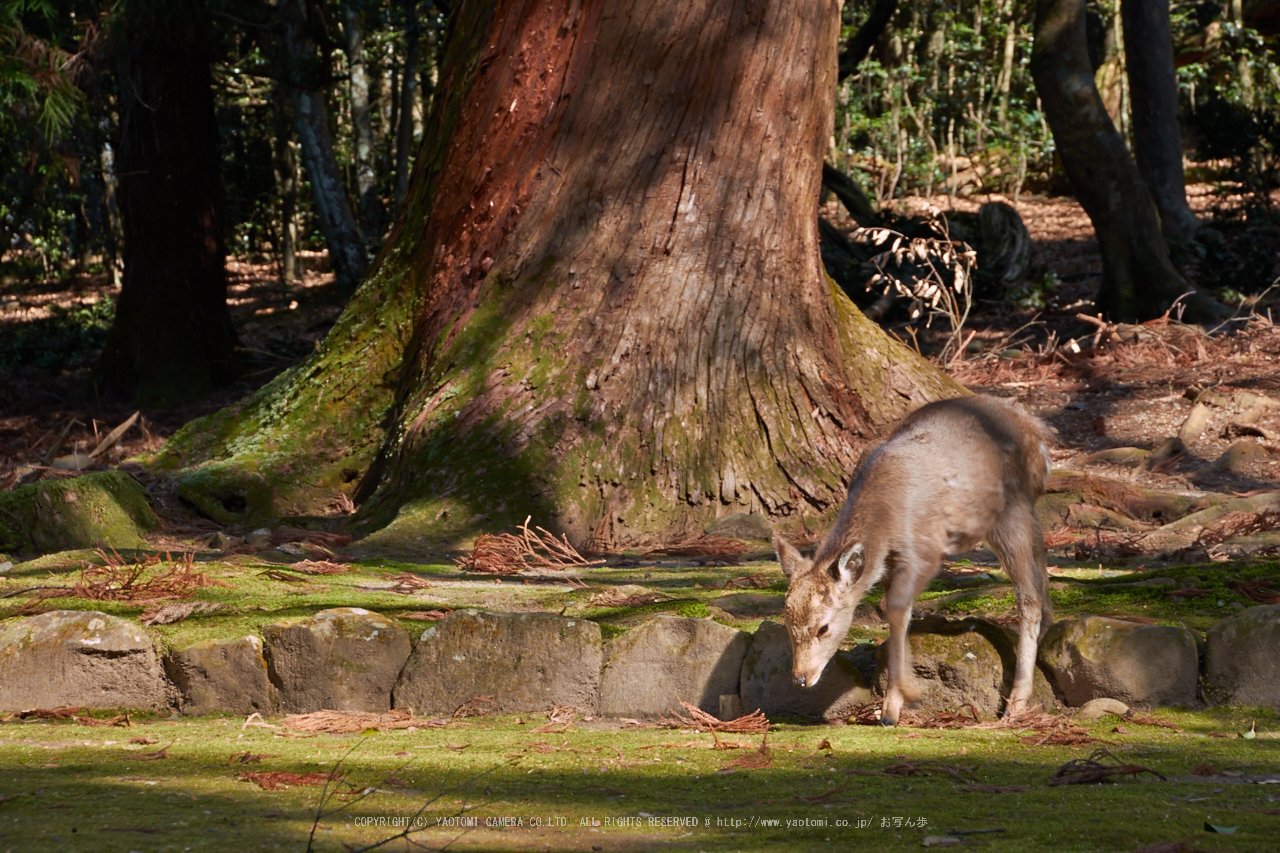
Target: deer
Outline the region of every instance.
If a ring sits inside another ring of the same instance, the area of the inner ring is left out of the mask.
[[[801,687],[813,687],[847,635],[857,606],[877,581],[884,586],[883,610],[889,626],[887,688],[881,712],[881,725],[897,725],[904,702],[916,701],[921,695],[912,673],[908,635],[914,600],[940,571],[943,556],[969,551],[985,540],[1012,581],[1020,620],[1015,673],[1004,711],[1008,718],[1028,711],[1038,644],[1053,623],[1043,535],[1033,505],[1044,493],[1050,462],[1051,433],[1043,422],[1012,401],[986,396],[971,396],[928,403],[907,416],[883,443],[866,453],[856,467],[847,496],[835,524],[809,560],[778,533],[773,544],[788,582],[784,614],[793,654],[793,682]]]

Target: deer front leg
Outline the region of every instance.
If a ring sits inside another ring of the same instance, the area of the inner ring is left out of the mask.
[[[896,726],[904,701],[916,701],[920,696],[920,692],[914,681],[910,659],[909,636],[909,626],[911,618],[911,605],[909,601],[905,606],[888,605],[886,614],[890,629],[888,644],[888,684],[880,721],[883,726]]]

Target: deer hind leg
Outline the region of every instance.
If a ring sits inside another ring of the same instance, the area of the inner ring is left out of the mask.
[[[1049,594],[1044,541],[1041,529],[1030,503],[1022,502],[1009,506],[987,538],[1013,584],[1020,622],[1015,672],[1011,691],[1006,706],[1005,716],[1015,716],[1027,710],[1030,704],[1039,641],[1054,622]]]
[[[886,582],[884,602],[886,616],[890,630],[888,642],[888,684],[881,717],[881,724],[887,726],[897,725],[904,702],[912,702],[920,698],[921,692],[915,680],[912,668],[909,643],[909,628],[914,598],[926,587],[938,568],[941,558],[940,553],[933,556],[933,561],[896,557],[896,570]]]

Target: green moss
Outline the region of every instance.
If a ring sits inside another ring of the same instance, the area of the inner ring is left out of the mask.
[[[8,492],[0,492],[0,549],[29,553],[46,553],[78,548],[111,547],[125,549],[144,546],[141,535],[156,528],[159,522],[151,507],[147,491],[128,474],[118,471],[94,472],[69,480],[43,481],[22,486]]]

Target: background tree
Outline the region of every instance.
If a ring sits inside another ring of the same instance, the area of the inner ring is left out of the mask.
[[[1078,200],[1089,216],[1099,239],[1103,264],[1103,278],[1095,304],[1115,320],[1133,320],[1160,316],[1184,293],[1187,319],[1210,319],[1224,315],[1224,310],[1210,298],[1195,291],[1171,263],[1161,233],[1157,210],[1121,137],[1112,122],[1095,85],[1089,58],[1085,27],[1084,0],[1039,0],[1036,7],[1035,42],[1031,67],[1062,162]]]
[[[835,89],[838,6],[830,0],[807,0],[803,5],[708,1],[585,5],[509,1],[463,3],[456,13],[435,107],[404,212],[383,259],[314,358],[246,403],[191,426],[167,447],[161,464],[186,467],[179,491],[211,512],[277,513],[305,508],[295,469],[332,490],[350,489],[360,475],[361,530],[384,528],[367,543],[417,545],[423,534],[456,536],[534,516],[600,548],[691,530],[733,510],[753,510],[794,525],[821,515],[841,501],[848,472],[868,437],[920,402],[962,390],[863,318],[823,274],[817,257],[816,205]]]
[[[1187,203],[1182,140],[1178,119],[1179,108],[1168,0],[1124,0],[1121,5],[1132,116],[1133,154],[1138,170],[1156,205],[1165,236],[1174,239],[1188,239],[1199,228],[1200,222]]]
[[[375,162],[375,141],[373,132],[367,62],[364,46],[363,3],[359,0],[343,0],[343,27],[348,65],[351,121],[354,133],[353,148],[356,176],[357,193],[361,232],[366,244],[375,244],[380,241],[381,204],[377,194],[377,180]]]
[[[121,133],[118,167],[124,235],[124,279],[113,324],[93,377],[97,390],[150,404],[179,402],[205,393],[233,376],[236,337],[227,308],[220,169],[205,11],[198,0],[180,3],[127,0],[117,27]]]
[[[348,199],[344,182],[337,166],[330,130],[329,112],[319,81],[326,71],[310,29],[315,25],[305,0],[281,0],[278,6],[282,28],[287,66],[286,74],[299,138],[317,215],[328,246],[337,284],[343,290],[353,289],[363,277],[368,264],[367,253]]]

